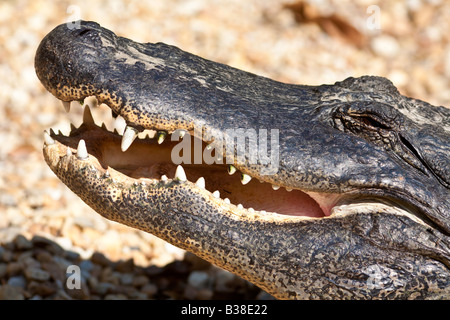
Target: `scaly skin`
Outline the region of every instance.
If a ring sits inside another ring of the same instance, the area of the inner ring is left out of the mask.
[[[146,231],[195,254],[254,283],[279,299],[429,299],[450,298],[450,218],[450,145],[450,113],[448,109],[402,96],[387,79],[376,77],[351,78],[333,85],[311,86],[285,84],[261,77],[201,58],[164,44],[141,44],[118,36],[95,23],[82,21],[80,29],[69,30],[66,25],[60,25],[44,38],[37,51],[35,63],[37,75],[48,91],[63,101],[81,100],[92,95],[126,120],[130,132],[151,129],[170,132],[180,128],[214,148],[223,140],[229,141],[230,129],[245,128],[279,130],[279,161],[275,171],[266,171],[268,163],[250,161],[249,153],[235,159],[232,166],[254,180],[244,186],[235,182],[220,162],[236,150],[226,149],[213,166],[204,164],[185,166],[187,179],[178,173],[174,179],[161,180],[161,174],[173,175],[176,166],[170,160],[170,151],[174,143],[165,142],[160,146],[152,139],[138,139],[120,151],[122,136],[95,125],[87,108],[82,126],[66,137],[60,134],[46,134],[44,156],[50,167],[63,182],[91,207],[106,218]],[[232,203],[212,194],[216,189],[230,197]],[[205,175],[206,187],[192,182]],[[87,153],[77,146],[80,140],[86,141]],[[281,186],[283,190],[273,191],[271,185]],[[256,210],[248,209],[247,203],[254,205]],[[240,200],[245,208],[236,205]]]

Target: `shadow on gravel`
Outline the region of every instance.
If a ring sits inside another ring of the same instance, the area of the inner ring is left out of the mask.
[[[240,300],[245,299],[274,299],[272,297],[252,284],[191,254],[186,254],[183,260],[175,261],[163,267],[152,266],[144,267],[136,266],[132,259],[128,260],[111,261],[100,252],[96,252],[87,260],[82,259],[78,253],[65,250],[57,243],[47,238],[39,236],[28,239],[22,235],[18,235],[10,242],[0,244],[0,300],[27,299],[62,299],[66,300],[77,299],[187,299],[191,300],[226,299]]]

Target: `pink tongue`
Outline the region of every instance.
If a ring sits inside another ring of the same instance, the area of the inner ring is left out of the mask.
[[[324,217],[324,212],[316,201],[306,193],[298,190],[293,190],[289,192],[284,188],[274,191],[269,184],[260,184],[256,181],[253,189],[251,184],[246,188],[241,189],[241,193],[236,201],[240,202],[246,209],[251,207],[256,210],[264,210],[268,212],[275,212],[279,214],[299,216],[318,217]],[[329,215],[331,208],[326,208],[325,214]],[[231,202],[234,203],[232,197],[230,197]]]
[[[320,207],[325,215],[326,216],[330,216],[332,208],[335,206],[341,196],[342,195],[336,194],[328,194],[312,192],[308,192],[308,195],[315,200],[315,202],[319,204]]]
[[[272,212],[285,215],[316,217],[322,217],[330,215],[331,210],[336,202],[336,197],[332,194],[328,195],[316,193],[307,193],[297,190],[287,191],[283,186],[277,190],[273,190],[271,184],[267,183],[261,183],[256,179],[252,179],[248,184],[244,185],[241,183],[239,175],[223,175],[223,168],[207,172],[203,169],[198,169],[192,165],[192,167],[186,166],[185,169],[189,181],[195,181],[200,177],[204,176],[206,181],[206,187],[210,192],[219,191],[221,198],[228,198],[233,205],[242,204],[244,208],[253,208],[254,210]],[[175,170],[175,166],[172,171],[165,175],[172,176]]]

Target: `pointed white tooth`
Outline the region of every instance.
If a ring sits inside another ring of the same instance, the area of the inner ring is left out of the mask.
[[[220,192],[217,190],[215,191],[214,191],[212,195],[216,198],[218,198],[219,200],[220,196]]]
[[[55,140],[52,138],[51,137],[49,133],[45,130],[44,133],[44,143],[47,145],[51,145],[55,143]]]
[[[231,203],[229,199],[227,198],[225,198],[224,201],[225,203],[230,204]]]
[[[201,188],[204,189],[205,189],[205,179],[202,177],[201,177],[196,181],[196,185]]]
[[[127,125],[126,126],[126,122],[124,118],[120,116],[119,116],[115,119],[114,123],[114,127],[117,131],[119,134],[123,134],[124,131]]]
[[[137,136],[138,132],[138,130],[130,126],[127,126],[124,132],[122,139],[121,146],[121,150],[124,152],[129,148]]]
[[[85,106],[84,108],[83,117],[83,123],[88,124],[95,124],[94,119],[93,117],[89,106]]]
[[[286,191],[290,192],[294,189],[291,188],[286,188]]]
[[[70,102],[64,101],[62,101],[62,104],[66,112],[69,112],[70,110]]]
[[[161,177],[161,181],[166,182],[168,179],[169,178],[165,175],[162,175]]]
[[[241,177],[241,183],[244,185],[250,182],[252,178],[248,175],[246,174],[242,174]]]
[[[147,136],[147,132],[146,134],[145,130],[141,132],[139,132],[137,137],[142,140],[143,138],[144,140]]]
[[[84,104],[87,106],[89,106],[93,108],[98,106],[98,101],[96,97],[94,96],[90,96],[84,99]]]
[[[232,165],[228,165],[228,166],[227,170],[230,175],[234,174],[236,172],[236,168]]]
[[[272,186],[273,191],[274,190],[278,190],[280,187],[281,186],[273,185]]]
[[[157,140],[158,144],[159,144],[163,143],[166,137],[167,133],[163,131],[159,131],[157,134]]]
[[[71,156],[72,155],[72,151],[71,151],[70,147],[67,147],[66,154],[67,156]]]
[[[147,131],[147,134],[150,139],[152,139],[156,136],[157,132],[154,130],[150,130],[146,129],[145,131]]]
[[[175,174],[175,179],[181,181],[185,181],[187,180],[185,172],[182,166],[180,165],[178,165]]]
[[[185,136],[186,132],[186,130],[180,130],[179,135],[179,136],[181,139]]]
[[[243,209],[243,205],[242,204],[238,204],[237,207],[239,209]]]
[[[77,149],[77,158],[80,160],[84,160],[88,158],[88,155],[86,145],[84,140],[82,138],[79,142]]]
[[[155,136],[157,132],[153,130],[148,129],[144,129],[143,131],[139,133],[138,137],[141,139],[147,139],[145,138],[153,139]]]
[[[254,209],[250,207],[249,209],[248,207],[248,211],[252,213],[256,211]]]

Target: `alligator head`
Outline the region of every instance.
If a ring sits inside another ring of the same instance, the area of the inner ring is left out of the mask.
[[[163,43],[138,43],[119,36],[93,22],[81,21],[78,29],[62,24],[45,36],[38,49],[35,60],[36,73],[45,88],[64,103],[92,96],[125,119],[127,126],[122,135],[94,124],[89,107],[85,107],[84,122],[79,128],[73,127],[69,135],[45,132],[44,157],[49,166],[63,182],[91,207],[106,218],[152,233],[250,281],[280,299],[375,298],[450,298],[450,292],[450,192],[450,113],[448,109],[402,96],[387,78],[373,77],[350,78],[332,85],[310,86],[285,84],[204,59]],[[150,139],[145,130],[156,130],[158,139]]]

